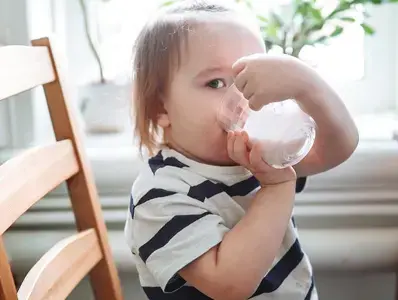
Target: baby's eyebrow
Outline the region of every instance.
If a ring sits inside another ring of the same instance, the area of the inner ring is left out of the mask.
[[[221,66],[216,66],[218,67],[210,67],[202,70],[194,77],[199,78],[208,77],[213,74],[216,73],[230,73],[232,72],[232,68],[230,66],[229,68]]]

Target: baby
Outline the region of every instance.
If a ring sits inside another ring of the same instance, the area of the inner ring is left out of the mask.
[[[271,56],[266,54],[260,32],[253,22],[237,10],[223,5],[197,1],[181,1],[162,12],[144,27],[136,42],[134,95],[136,131],[142,149],[148,150],[151,156],[144,165],[132,188],[130,208],[125,229],[125,235],[134,257],[141,285],[148,298],[156,300],[241,299],[318,299],[310,262],[300,244],[292,215],[295,195],[296,179],[328,170],[346,160],[356,148],[358,140],[357,130],[343,103],[332,89],[311,69],[297,59],[287,56]],[[249,101],[251,107],[256,110],[269,103],[295,98],[303,110],[313,117],[317,124],[317,139],[308,156],[293,168],[275,169],[267,165],[261,158],[259,148],[246,133],[224,132],[217,121],[217,110],[228,87],[234,83]]]

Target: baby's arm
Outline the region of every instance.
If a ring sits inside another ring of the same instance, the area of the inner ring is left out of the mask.
[[[302,93],[297,100],[303,110],[313,117],[317,125],[317,133],[314,145],[309,154],[298,164],[294,167],[298,177],[303,177],[328,170],[340,164],[349,158],[356,148],[358,143],[358,132],[356,126],[343,102],[333,89],[312,70],[308,70],[313,73],[312,79],[307,80],[312,83]]]
[[[340,98],[336,93],[321,77],[317,72],[301,61],[288,55],[278,56],[256,54],[239,59],[233,66],[236,87],[240,90],[249,101],[252,108],[259,109],[266,104],[292,98],[296,100],[303,110],[313,117],[317,125],[317,134],[315,144],[305,159],[295,166],[297,177],[303,177],[322,172],[332,168],[347,160],[356,148],[358,141],[358,134],[357,129],[348,111]]]
[[[261,145],[256,144],[249,146],[247,133],[228,133],[228,152],[231,158],[251,171],[260,183],[262,187],[255,196],[246,214],[237,225],[225,234],[221,242],[196,260],[180,271],[180,276],[210,297],[216,299],[246,299],[252,296],[265,275],[271,267],[283,240],[292,213],[295,191],[296,175],[293,168],[275,169],[265,164],[261,157]]]
[[[255,197],[247,213],[237,225],[225,235],[221,243],[210,250],[180,271],[179,275],[199,290],[214,299],[247,299],[254,293],[264,276],[270,268],[284,237],[292,212],[295,190],[295,181],[289,181],[284,183],[268,186],[260,190]]]

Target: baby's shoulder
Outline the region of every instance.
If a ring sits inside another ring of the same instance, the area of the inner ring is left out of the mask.
[[[139,197],[153,189],[176,193],[186,193],[189,191],[190,185],[187,179],[188,170],[183,170],[183,166],[167,164],[161,161],[156,161],[155,158],[150,159],[143,164],[132,186],[132,194],[137,197]]]

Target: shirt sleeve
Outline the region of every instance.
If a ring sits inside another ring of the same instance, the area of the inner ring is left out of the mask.
[[[161,188],[152,188],[144,193],[131,192],[134,200],[134,208],[133,227],[131,231],[134,241],[133,250],[146,265],[150,272],[164,292],[173,292],[186,283],[178,274],[181,269],[221,242],[225,233],[229,230],[225,225],[223,219],[215,213],[210,211],[204,202],[190,197],[179,188],[179,191]]]

